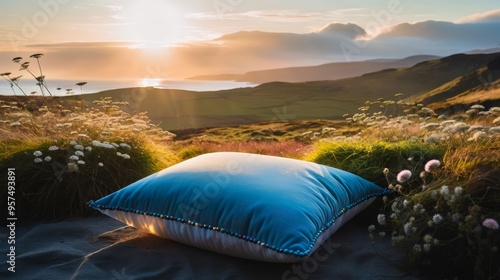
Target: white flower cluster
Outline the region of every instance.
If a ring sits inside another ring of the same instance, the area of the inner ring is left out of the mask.
[[[471,117],[494,118],[493,122],[493,126],[471,125],[461,121],[453,120],[448,120],[446,116],[442,115],[438,115],[431,109],[426,107],[422,104],[400,101],[396,102],[387,100],[381,100],[373,102],[366,102],[367,105],[360,108],[361,113],[354,114],[352,117],[346,119],[349,123],[353,123],[370,128],[362,133],[373,133],[375,128],[377,133],[386,137],[391,140],[402,139],[413,139],[419,142],[423,134],[423,140],[428,143],[440,143],[456,137],[460,137],[468,141],[481,141],[500,136],[500,107],[493,107],[486,111],[483,105],[474,105],[470,108],[476,114],[469,114]],[[387,110],[384,112],[369,113],[370,106],[378,105],[382,108],[386,108],[396,106],[407,107],[408,109],[401,109],[405,115],[397,116],[387,116]]]
[[[117,156],[122,157],[124,159],[130,159],[130,155],[126,154],[123,154],[119,152],[117,152]]]
[[[92,143],[93,147],[97,147],[109,149],[116,149],[116,147],[108,142],[102,142],[102,143],[96,140],[92,141]]]

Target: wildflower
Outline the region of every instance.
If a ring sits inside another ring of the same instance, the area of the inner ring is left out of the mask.
[[[99,167],[103,167],[104,166],[102,162],[99,162],[98,165]]]
[[[403,228],[405,233],[405,235],[409,236],[410,235],[416,232],[417,228],[413,226],[414,225],[410,222],[409,222],[405,224]]]
[[[92,147],[88,146],[89,147],[85,147],[85,149],[86,151],[91,152],[92,151]]]
[[[439,224],[443,221],[443,217],[439,214],[435,214],[432,219],[432,222],[435,224]]]
[[[79,159],[79,157],[75,155],[72,155],[72,157],[71,155],[69,159],[74,161],[78,161]]]
[[[121,157],[125,159],[130,159],[130,156],[127,154],[122,154]]]
[[[463,194],[463,188],[459,186],[455,188],[454,191],[455,195],[459,196]]]
[[[36,163],[41,163],[43,160],[40,158],[35,158],[34,161]]]
[[[46,156],[44,160],[47,162],[49,162],[53,159],[49,156]]]
[[[470,108],[472,109],[479,110],[484,110],[485,108],[484,106],[479,104],[474,104],[476,105],[472,105]]]
[[[71,162],[67,164],[68,170],[71,172],[77,172],[79,169],[77,165],[78,164],[73,163],[75,162]]]
[[[54,151],[59,150],[59,147],[57,146],[51,146],[51,148],[50,146],[48,150],[50,151]]]
[[[379,232],[379,237],[384,238],[386,234],[385,232]]]
[[[426,234],[423,239],[425,243],[430,243],[428,244],[432,243],[433,239],[433,238],[430,234]]]
[[[448,186],[444,185],[443,185],[440,190],[440,194],[443,196],[449,196],[450,193],[449,188]]]
[[[429,252],[431,248],[431,244],[425,244],[424,243],[423,248],[425,252]]]
[[[36,157],[38,157],[42,156],[42,152],[37,150],[38,151],[36,151],[32,154]]]
[[[479,131],[483,129],[483,126],[479,125],[474,125],[470,126],[470,127],[467,132],[470,133],[477,131]]]
[[[377,220],[380,225],[385,225],[386,223],[386,216],[384,214],[380,214],[377,216]]]
[[[500,229],[499,228],[499,225],[497,221],[493,219],[489,218],[488,218],[484,220],[482,224],[483,226],[489,229],[496,230]]]
[[[404,240],[405,237],[401,235],[395,235],[397,236],[392,236],[392,244],[394,245],[399,243],[403,240]]]
[[[500,126],[495,126],[497,127],[492,127],[488,129],[489,133],[494,134],[500,134]]]
[[[403,202],[403,204],[404,208],[408,208],[410,203],[411,202],[405,199]]]
[[[458,122],[452,126],[452,130],[449,132],[458,133],[459,133],[467,131],[470,127],[470,126],[462,122]]]
[[[79,157],[81,156],[82,158],[84,155],[85,154],[81,151],[75,151],[75,155]]]
[[[373,233],[376,229],[375,225],[370,225],[368,228],[368,232],[371,233]]]
[[[114,149],[116,148],[112,145],[106,142],[102,143],[96,140],[95,139],[92,143],[92,145],[96,147],[100,147],[110,149]]]
[[[384,168],[383,173],[385,175],[387,175],[389,173],[389,169],[388,168]]]
[[[423,124],[422,128],[430,130],[434,130],[437,129],[440,125],[437,123],[428,123],[424,125]]]
[[[77,145],[78,143],[75,141],[70,141],[70,145],[73,146]]]
[[[416,253],[420,253],[421,251],[421,245],[417,244],[416,243],[413,247],[413,249]]]
[[[423,210],[423,208],[422,204],[418,203],[414,205],[413,209],[416,213],[417,212],[421,211],[422,208]]]
[[[81,160],[77,161],[77,163],[81,165],[85,165],[85,162]]]
[[[426,172],[430,173],[431,172],[437,169],[441,164],[442,163],[438,160],[434,159],[432,160],[431,160],[426,163],[424,168]]]
[[[82,145],[76,144],[78,145],[74,145],[74,149],[79,150],[79,151],[84,150],[84,147]]]
[[[435,190],[434,189],[431,193],[431,197],[435,199],[436,197],[437,199],[438,192]]]
[[[441,142],[441,138],[437,135],[435,134],[430,135],[429,137],[425,138],[425,142],[428,143],[436,143],[436,144]]]
[[[397,180],[399,183],[403,183],[407,181],[411,176],[412,174],[410,170],[402,170],[397,176]]]
[[[456,223],[457,222],[460,220],[461,216],[459,213],[453,213],[452,216],[452,221]]]
[[[465,217],[465,221],[468,222],[472,220],[473,219],[472,215],[468,215]]]
[[[478,131],[476,132],[472,135],[473,136],[469,138],[466,140],[470,142],[474,141],[477,141],[481,139],[487,139],[488,137],[487,133],[482,131]]]

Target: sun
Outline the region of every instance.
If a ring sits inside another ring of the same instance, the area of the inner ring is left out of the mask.
[[[126,39],[138,43],[140,47],[159,47],[173,45],[183,41],[184,31],[183,14],[173,5],[160,0],[151,0],[147,1],[134,1],[135,3],[127,9],[127,14],[128,22],[124,30]]]
[[[142,87],[155,87],[159,86],[160,82],[160,79],[152,78],[145,78],[140,81]]]

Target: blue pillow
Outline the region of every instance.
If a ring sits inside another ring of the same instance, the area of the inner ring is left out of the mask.
[[[274,262],[296,262],[308,257],[332,234],[351,218],[364,209],[378,196],[386,194],[387,190],[345,171],[309,162],[270,156],[240,153],[224,152],[202,155],[185,161],[142,179],[118,191],[96,201],[90,201],[89,206],[129,225],[162,237],[227,255],[256,260]]]

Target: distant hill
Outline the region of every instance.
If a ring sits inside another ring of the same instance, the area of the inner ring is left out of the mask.
[[[208,80],[229,81],[233,81],[238,79],[241,75],[242,74],[218,74],[214,75],[200,75],[186,78],[189,80]]]
[[[203,80],[234,80],[240,82],[248,82],[258,84],[277,81],[282,82],[300,82],[313,81],[334,80],[359,76],[368,73],[382,70],[384,69],[410,67],[420,62],[439,58],[438,56],[426,55],[418,55],[400,59],[380,59],[363,61],[330,63],[316,66],[295,67],[254,71],[239,75],[228,74],[196,76],[188,79]]]
[[[112,90],[83,96],[86,100],[91,101],[100,97],[112,96],[114,100],[130,102],[130,111],[147,111],[152,120],[168,130],[222,126],[230,126],[271,121],[326,119],[340,119],[344,113],[353,114],[367,100],[375,100],[379,98],[394,99],[394,93],[403,93],[406,98],[423,103],[437,109],[446,110],[460,102],[466,105],[481,102],[499,106],[500,97],[498,89],[500,73],[500,53],[470,55],[460,54],[438,59],[422,62],[408,68],[390,69],[365,74],[360,76],[332,81],[316,81],[296,83],[272,82],[253,87],[211,92],[200,92],[147,88],[139,88]]]
[[[323,81],[321,80],[335,80],[359,76],[364,74],[382,70],[384,69],[410,67],[420,62],[440,58],[436,56],[426,55],[419,55],[397,60],[373,60],[354,62],[346,62],[330,63],[317,66],[301,67],[297,67],[249,72],[242,75],[236,80],[240,82],[263,83],[275,81],[290,82]]]

